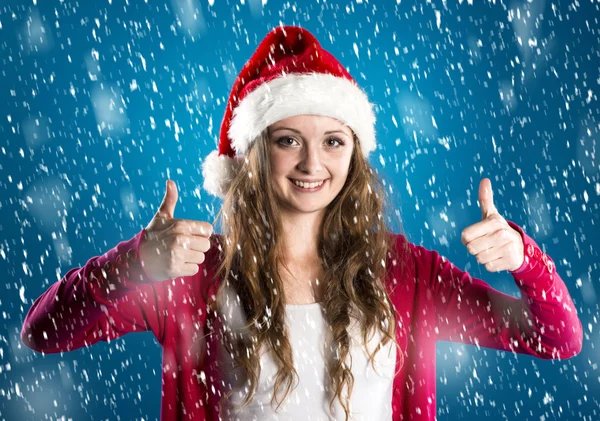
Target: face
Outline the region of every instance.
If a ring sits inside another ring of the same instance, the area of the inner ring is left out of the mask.
[[[333,118],[310,115],[301,115],[287,118],[271,125],[268,130],[268,147],[272,171],[274,191],[283,212],[302,213],[313,213],[322,211],[329,205],[342,189],[346,181],[354,145],[351,129]]]

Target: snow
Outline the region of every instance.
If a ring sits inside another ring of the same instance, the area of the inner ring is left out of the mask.
[[[268,29],[281,24],[305,25],[344,65],[376,106],[378,147],[369,162],[385,180],[391,203],[384,220],[400,222],[410,241],[438,250],[459,266],[507,294],[520,295],[509,273],[490,273],[460,244],[460,231],[481,220],[477,191],[480,179],[489,176],[500,215],[520,225],[556,263],[556,270],[569,288],[584,329],[584,350],[570,360],[543,361],[475,346],[443,342],[437,344],[437,414],[440,419],[596,419],[600,408],[596,398],[600,393],[599,265],[600,131],[599,113],[600,59],[598,55],[600,6],[597,2],[506,1],[342,2],[335,0],[307,2],[173,0],[169,2],[107,0],[96,5],[68,0],[18,2],[9,0],[0,5],[0,76],[3,102],[0,129],[0,265],[3,276],[0,310],[4,328],[0,333],[0,412],[5,419],[159,419],[162,352],[151,332],[138,333],[64,354],[35,353],[20,342],[23,319],[35,299],[71,269],[80,267],[146,227],[163,198],[164,179],[174,177],[180,190],[180,218],[213,221],[221,203],[201,189],[200,161],[216,147],[230,86]],[[233,325],[242,330],[244,318],[238,307],[230,313]],[[52,323],[83,323],[83,315],[73,314],[73,320]],[[50,327],[43,335],[51,341],[54,332]],[[205,383],[211,381],[203,371],[197,375]]]

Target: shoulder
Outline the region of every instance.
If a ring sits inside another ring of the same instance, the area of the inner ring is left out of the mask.
[[[415,244],[408,239],[404,234],[389,232],[388,235],[390,239],[390,250],[388,253],[388,258],[394,266],[394,259],[398,263],[402,262],[402,267],[412,275],[421,274],[442,263],[445,259],[437,251],[428,249],[423,246]]]
[[[386,266],[392,271],[394,275],[404,277],[414,272],[414,246],[407,238],[404,234],[400,233],[388,232],[389,245],[388,249]]]
[[[388,258],[391,252],[391,257],[395,258],[399,258],[403,261],[412,257],[412,255],[414,252],[415,245],[409,241],[405,235],[401,233],[388,232],[389,244],[389,249]]]

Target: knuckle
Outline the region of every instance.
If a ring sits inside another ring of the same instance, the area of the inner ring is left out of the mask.
[[[173,225],[173,228],[176,233],[182,234],[186,233],[187,229],[187,227],[185,221],[181,220],[177,220]]]
[[[183,248],[184,249],[188,249],[190,244],[190,241],[188,237],[184,235],[181,235],[179,238],[180,244]]]
[[[180,241],[179,236],[178,234],[171,235],[167,243],[169,249],[171,250],[178,246]]]
[[[206,236],[210,236],[212,233],[213,229],[211,224],[207,223],[201,223],[200,226],[201,233]]]

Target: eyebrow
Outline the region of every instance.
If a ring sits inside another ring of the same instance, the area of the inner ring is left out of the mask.
[[[288,130],[301,135],[303,134],[300,131],[293,128],[285,127],[280,127],[276,129],[271,132],[273,133],[280,130]],[[348,137],[352,137],[345,132],[341,130],[334,130],[332,131],[327,131],[323,133],[326,135],[336,133],[341,133],[347,136]]]

